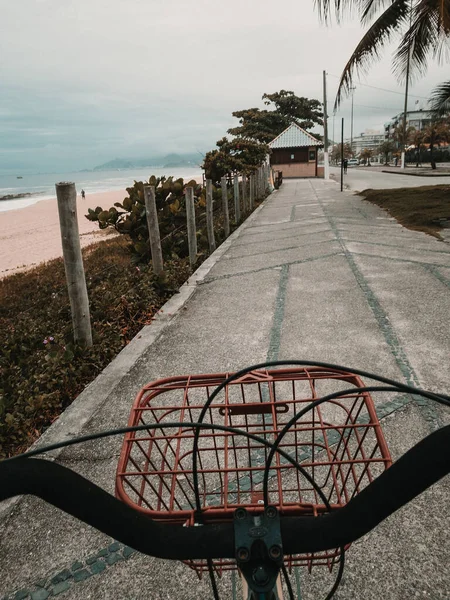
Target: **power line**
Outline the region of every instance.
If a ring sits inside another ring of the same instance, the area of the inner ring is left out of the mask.
[[[393,90],[388,89],[363,83],[358,80],[356,83],[359,85],[370,88],[380,90],[385,92],[394,93],[399,95],[404,96],[404,93],[399,91]],[[419,95],[409,94],[410,96],[427,100],[430,98],[422,96]],[[327,74],[338,79],[342,79],[339,76],[332,74],[329,73]]]
[[[367,108],[378,110],[389,111],[395,112],[393,111],[402,112],[400,108],[399,110],[399,107],[394,108],[390,107],[382,107],[378,106],[378,107],[366,105],[356,104],[355,102],[354,106],[362,107]]]

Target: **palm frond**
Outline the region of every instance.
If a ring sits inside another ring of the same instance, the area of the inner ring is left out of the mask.
[[[447,44],[450,33],[450,0],[421,0],[413,10],[413,17],[411,25],[404,35],[394,58],[394,71],[400,79],[404,79],[406,75],[409,55],[410,55],[410,67],[411,73],[424,74],[426,70],[429,54],[433,54],[434,58],[441,60],[443,52],[448,48]]]
[[[431,100],[431,110],[436,112],[436,115],[442,117],[450,115],[450,81],[446,81],[441,84],[434,89],[432,93]]]
[[[447,34],[445,35],[450,35],[450,0],[438,0],[440,17],[440,22],[442,30]]]
[[[370,22],[381,9],[386,7],[386,5],[391,4],[393,0],[361,0],[360,12],[361,24],[366,25]]]
[[[369,0],[315,0],[314,2],[319,14],[319,17],[323,22],[328,23],[331,17],[332,13],[334,13],[338,22],[340,22],[343,16],[347,13],[351,13],[355,10],[361,9],[361,7]],[[383,2],[387,2],[389,0],[382,0]],[[378,2],[381,0],[373,0]]]
[[[394,0],[390,6],[382,13],[369,29],[357,46],[345,67],[341,77],[335,103],[335,109],[339,106],[343,96],[348,94],[351,87],[355,70],[365,72],[373,59],[378,58],[383,47],[390,39],[393,33],[397,32],[404,24],[409,14],[409,0]]]

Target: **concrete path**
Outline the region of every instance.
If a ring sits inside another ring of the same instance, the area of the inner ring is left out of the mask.
[[[95,383],[88,387],[72,408],[47,434],[46,441],[108,428],[125,425],[134,397],[143,384],[161,377],[179,374],[234,370],[268,359],[307,359],[333,362],[368,370],[437,391],[450,391],[450,336],[447,317],[450,313],[450,246],[424,234],[404,229],[382,211],[348,192],[340,193],[335,183],[309,180],[287,180],[197,275],[199,282],[190,298],[178,312],[147,328]],[[212,597],[207,578],[200,582],[186,566],[141,556],[29,496],[4,510],[0,523],[0,597],[44,599],[51,593],[65,599],[187,599]],[[336,599],[394,600],[418,598],[446,599],[450,598],[449,489],[447,478],[350,548],[343,584]],[[393,457],[398,457],[438,425],[449,422],[450,410],[384,394],[375,401]],[[110,439],[66,450],[56,458],[112,492],[121,440]],[[318,568],[310,575],[300,568],[301,593],[304,600],[325,598],[334,578]],[[229,574],[219,583],[223,598],[232,598]],[[192,284],[182,294],[193,292]]]
[[[349,167],[348,172],[344,177],[344,183],[347,188],[353,190],[360,191],[371,188],[376,189],[413,187],[450,184],[450,176],[433,178],[397,174],[383,173],[377,168],[370,169],[362,167]],[[332,166],[330,171],[333,177],[340,181],[340,169]]]

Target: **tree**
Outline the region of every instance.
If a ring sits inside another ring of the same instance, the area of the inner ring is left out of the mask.
[[[396,148],[396,146],[394,142],[387,140],[381,144],[378,149],[379,153],[384,155],[385,160],[385,164],[387,165],[389,161],[389,155],[395,152]]]
[[[358,11],[362,26],[370,26],[343,69],[336,98],[336,107],[341,102],[343,95],[348,95],[351,89],[355,72],[366,72],[374,60],[379,58],[381,50],[387,46],[395,35],[400,35],[400,41],[394,56],[394,69],[399,78],[404,79],[406,75],[409,55],[410,57],[410,75],[422,74],[426,71],[427,61],[430,54],[439,59],[445,56],[445,49],[450,33],[450,0],[389,0],[317,0],[319,15],[324,22],[328,22],[334,11],[339,22],[346,13]]]
[[[333,146],[330,157],[332,162],[336,164],[341,160],[341,144],[336,144],[338,145]],[[343,152],[344,156],[344,160],[346,157],[347,159],[353,157],[353,154],[352,149],[349,143],[344,143]]]
[[[369,148],[366,148],[362,150],[360,154],[360,158],[363,159],[365,165],[367,161],[367,166],[371,166],[370,161],[370,157],[371,159],[373,155],[373,151]]]
[[[218,148],[206,153],[202,167],[205,171],[205,175],[207,179],[212,179],[213,183],[218,184],[223,176],[233,172],[239,172],[250,173],[263,163],[270,151],[268,146],[249,139],[240,138],[240,137],[229,140],[225,137],[215,143]]]
[[[323,119],[322,104],[317,100],[297,96],[291,91],[282,90],[272,94],[264,94],[262,98],[265,105],[270,106],[273,110],[253,108],[232,112],[233,116],[239,119],[239,126],[229,129],[228,133],[234,136],[256,140],[262,143],[268,143],[294,122],[304,129],[311,129],[315,124],[323,125]]]
[[[444,117],[450,115],[450,81],[442,83],[434,89],[431,98],[431,110],[435,112],[436,116],[440,117]]]
[[[398,148],[400,148],[404,145],[408,144],[411,140],[411,136],[415,133],[415,128],[411,126],[407,125],[405,134],[404,131],[403,122],[400,122],[395,126],[392,137],[394,142],[396,143]]]
[[[450,127],[448,123],[443,121],[432,121],[423,131],[424,136],[423,141],[429,144],[430,158],[431,167],[433,170],[437,169],[433,154],[434,145],[440,147],[441,143],[450,141]]]
[[[424,140],[425,134],[423,130],[414,129],[411,135],[410,140],[415,146],[416,167],[419,167],[421,155],[421,152]]]

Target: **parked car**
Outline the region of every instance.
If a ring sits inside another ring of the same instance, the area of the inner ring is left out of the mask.
[[[360,164],[358,159],[354,158],[350,158],[349,160],[348,158],[348,166],[358,166]]]

